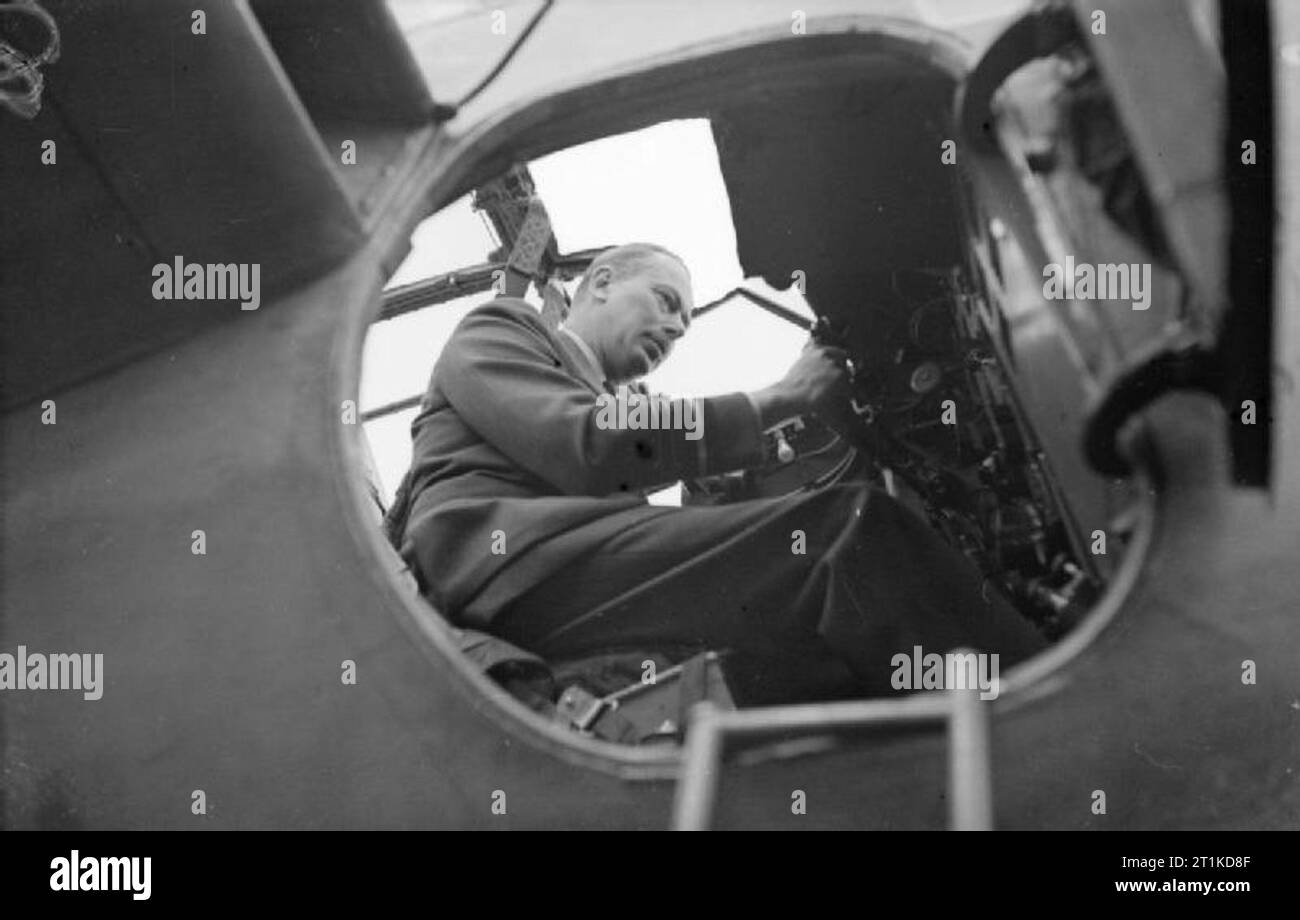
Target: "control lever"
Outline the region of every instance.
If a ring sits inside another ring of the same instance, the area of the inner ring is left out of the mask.
[[[846,349],[844,333],[827,316],[819,316],[810,330],[810,335],[817,344]],[[871,425],[875,418],[875,407],[869,403],[860,404],[855,395],[851,395],[849,400],[852,411],[866,425]],[[845,365],[848,371],[851,391],[856,390],[858,369],[852,359],[848,358]]]

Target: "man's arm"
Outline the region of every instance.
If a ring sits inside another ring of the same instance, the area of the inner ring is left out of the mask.
[[[813,412],[844,394],[843,389],[846,373],[844,365],[847,355],[842,349],[822,345],[810,339],[795,363],[781,380],[765,388],[745,394],[748,398],[764,432],[793,417]],[[682,504],[720,504],[752,497],[752,480],[729,471],[725,474],[697,478],[688,482]],[[769,463],[775,462],[774,457],[765,457]]]
[[[740,393],[698,400],[700,438],[686,438],[690,431],[662,426],[654,430],[604,427],[598,421],[602,408],[595,394],[561,365],[539,319],[527,305],[495,301],[470,313],[453,334],[435,368],[435,382],[467,424],[510,459],[568,494],[604,495],[619,491],[631,491],[758,464],[762,459],[761,427],[747,396]],[[684,405],[670,406],[675,418],[686,418]]]
[[[838,395],[842,396],[846,372],[844,368],[847,354],[843,349],[820,344],[810,339],[794,364],[780,381],[748,395],[759,415],[761,428],[765,430],[791,417],[814,411]]]

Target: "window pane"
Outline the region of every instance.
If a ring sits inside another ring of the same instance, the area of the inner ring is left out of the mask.
[[[397,487],[410,465],[412,450],[410,424],[418,413],[418,408],[412,408],[365,423],[364,433],[369,445],[378,480],[375,484],[379,489],[385,508],[391,506]]]
[[[759,389],[778,380],[795,360],[809,337],[807,333],[793,324],[777,317],[744,298],[736,296],[704,315],[696,318],[687,334],[676,345],[670,359],[645,378],[652,390],[682,396],[704,396]],[[777,292],[759,279],[750,279],[744,286],[810,319],[813,315],[796,286]]]
[[[539,195],[546,205],[560,251],[569,252],[635,241],[657,242],[679,254],[691,270],[696,304],[722,296],[742,280],[730,207],[709,122],[705,118],[664,122],[645,129],[604,138],[544,157],[528,164]]]
[[[364,412],[424,391],[427,387],[432,367],[446,340],[456,325],[471,309],[490,300],[494,295],[490,290],[449,301],[372,325],[368,331],[363,354],[363,373],[360,391],[360,405]]]
[[[455,270],[485,263],[499,244],[485,216],[472,210],[470,195],[466,195],[420,223],[411,236],[411,251],[385,286],[391,288],[443,274]]]

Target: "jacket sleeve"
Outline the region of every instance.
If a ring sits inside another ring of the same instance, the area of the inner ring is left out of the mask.
[[[435,367],[433,383],[467,424],[509,459],[568,494],[603,496],[613,492],[640,490],[684,479],[759,464],[762,459],[762,437],[758,418],[744,393],[694,400],[694,431],[662,424],[655,428],[620,427],[609,405],[613,397],[599,397],[564,366],[539,319],[528,305],[494,301],[468,314],[447,343]],[[671,419],[688,420],[682,400],[661,399],[660,407],[671,407]],[[632,393],[629,400],[654,398]]]

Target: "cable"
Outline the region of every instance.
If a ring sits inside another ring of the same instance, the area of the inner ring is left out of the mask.
[[[544,16],[554,4],[554,0],[544,0],[542,5],[502,57],[483,79],[454,105],[454,110],[460,110],[487,88],[505,68]]]
[[[828,472],[819,477],[812,480],[803,487],[807,491],[823,488],[839,482],[853,465],[857,458],[858,454],[857,448],[850,448],[850,450],[840,462]]]

